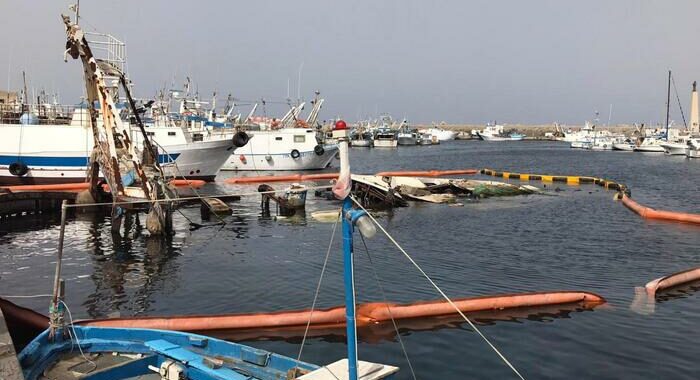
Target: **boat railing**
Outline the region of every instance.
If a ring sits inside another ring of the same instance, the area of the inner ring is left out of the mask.
[[[126,47],[125,43],[119,40],[110,34],[106,34],[93,32],[85,32],[85,37],[89,44],[93,54],[96,58],[110,64],[123,73],[126,63]]]
[[[23,105],[18,103],[16,104],[0,104],[0,124],[17,124],[50,125],[65,125],[70,124],[75,110],[77,106],[46,104],[39,104]],[[22,117],[26,114],[28,116]]]

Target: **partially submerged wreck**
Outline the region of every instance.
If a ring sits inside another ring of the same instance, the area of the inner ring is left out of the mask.
[[[539,188],[528,185],[518,185],[502,182],[477,180],[458,178],[459,179],[395,176],[363,175],[352,175],[353,187],[353,193],[368,206],[374,207],[378,205],[393,206],[406,206],[408,200],[436,203],[455,203],[459,197],[465,198],[478,199],[499,196],[510,196],[534,194],[540,192]]]

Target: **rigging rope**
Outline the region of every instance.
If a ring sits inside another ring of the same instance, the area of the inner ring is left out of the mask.
[[[317,285],[312,304],[309,316],[302,340],[299,352],[296,360],[300,362],[303,350],[310,326],[312,317],[314,312],[318,296],[320,292],[320,288],[322,283],[330,254],[337,226],[342,214],[342,209],[341,207],[338,217],[334,223],[330,240],[325,258],[323,264],[320,276]],[[328,370],[335,378],[339,380],[332,371]],[[298,365],[295,366],[295,370],[298,369]]]
[[[390,317],[397,337],[403,352],[405,358],[407,362],[413,379],[417,380],[417,378],[414,369],[410,360],[405,346],[392,312],[388,302],[384,288],[381,284],[381,282],[377,272],[376,271],[364,237],[360,230],[360,236],[374,276],[376,282],[382,294],[383,299]]]
[[[438,292],[455,310],[470,326],[490,347],[500,358],[521,380],[526,380],[520,373],[510,362],[473,323],[454,303],[442,290],[427,274],[386,230],[361,204],[355,197],[351,195],[350,198],[357,206],[367,213],[370,218],[385,235],[402,253],[413,265],[428,281]]]
[[[673,84],[674,90],[677,100],[680,110],[684,125],[684,126],[687,130],[687,125],[683,110],[683,108],[680,101],[677,89],[673,75],[671,75],[671,79]]]

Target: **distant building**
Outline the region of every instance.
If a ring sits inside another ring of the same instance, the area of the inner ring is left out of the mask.
[[[19,100],[18,94],[17,92],[13,92],[3,91],[0,90],[0,104],[16,104]]]

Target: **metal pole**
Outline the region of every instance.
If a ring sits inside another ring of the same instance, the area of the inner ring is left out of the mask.
[[[61,286],[61,274],[65,229],[68,200],[63,200],[61,207],[61,222],[58,245],[56,269],[55,272],[54,284],[52,300],[50,307],[51,318],[53,321],[54,314],[58,312],[59,308],[59,298]],[[54,338],[56,326],[52,323],[51,325],[50,338]]]
[[[357,344],[355,310],[355,299],[352,237],[353,239],[353,225],[349,213],[352,209],[352,200],[348,197],[344,199],[343,207],[342,220],[343,242],[344,280],[345,295],[346,317],[347,350],[348,352],[348,380],[358,380],[357,369]]]
[[[666,120],[666,139],[668,142],[669,138],[669,119],[670,97],[671,77],[671,70],[669,70],[668,75],[668,82],[667,99]]]

